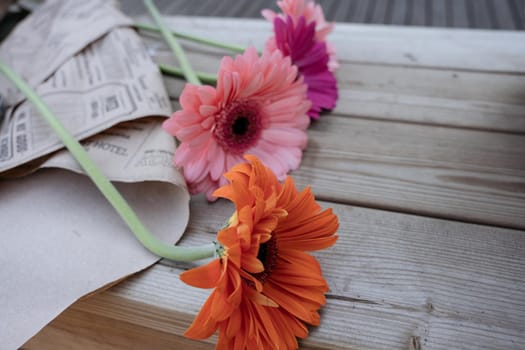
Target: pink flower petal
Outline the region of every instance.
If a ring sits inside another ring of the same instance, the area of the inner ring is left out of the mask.
[[[187,84],[181,95],[182,110],[175,112],[172,117],[163,124],[164,129],[179,139],[180,144],[175,153],[174,162],[177,166],[182,166],[184,175],[192,194],[204,192],[209,200],[214,200],[212,193],[221,184],[227,183],[222,174],[240,162],[245,162],[243,154],[255,154],[283,180],[291,167],[296,168],[300,162],[302,150],[306,144],[307,136],[305,132],[309,119],[306,113],[311,103],[307,99],[307,88],[302,77],[298,77],[297,67],[292,65],[291,58],[285,57],[278,51],[263,54],[260,58],[255,48],[248,48],[245,53],[234,58],[223,58],[218,74],[217,88]]]
[[[315,30],[316,22],[314,21],[308,23],[305,15],[297,15],[293,17],[289,14],[284,20],[281,15],[274,18],[274,29],[275,37],[270,39],[266,46],[268,49],[273,45],[285,55],[289,56],[294,64],[298,67],[299,73],[308,87],[307,97],[311,102],[311,107],[307,114],[313,119],[318,119],[320,112],[324,109],[334,109],[338,97],[337,82],[331,70],[329,54],[325,43],[317,41],[315,37]],[[282,6],[290,11],[294,11],[301,7],[303,12],[310,7],[298,2],[284,2]],[[316,7],[312,7],[309,11],[317,12],[317,17],[322,16],[322,11]],[[274,109],[279,108],[283,103],[276,102]],[[270,52],[274,54],[275,50]]]
[[[274,144],[291,147],[295,147],[304,148],[306,144],[307,139],[306,134],[296,129],[287,128],[285,129],[272,128],[264,131],[263,134],[264,139]]]

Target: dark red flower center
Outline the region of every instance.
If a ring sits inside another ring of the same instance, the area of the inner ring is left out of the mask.
[[[217,115],[213,133],[215,138],[218,143],[226,152],[238,154],[242,154],[248,149],[256,144],[261,134],[262,125],[259,105],[253,101],[234,101],[222,109]]]
[[[262,283],[264,284],[267,279],[271,274],[277,263],[278,253],[278,248],[276,239],[273,237],[268,241],[260,245],[258,254],[257,258],[263,263],[264,267],[264,271],[252,275],[256,278]]]

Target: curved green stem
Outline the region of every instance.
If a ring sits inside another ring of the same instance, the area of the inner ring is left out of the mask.
[[[201,83],[191,66],[182,48],[176,39],[171,33],[164,23],[158,10],[155,6],[152,0],[144,0],[144,3],[150,14],[159,28],[162,35],[166,41],[168,45],[178,59],[180,65],[186,79],[190,83],[201,85]]]
[[[165,74],[172,75],[177,77],[184,78],[184,74],[181,69],[168,65],[162,64],[158,65],[162,73]],[[199,78],[201,82],[212,85],[217,83],[217,78],[215,75],[207,73],[197,71],[196,74],[198,78]]]
[[[182,33],[177,31],[170,30],[171,34],[178,38],[187,40],[203,44],[214,47],[226,49],[235,52],[243,53],[246,48],[238,45],[224,43],[205,38],[192,35],[186,33]],[[138,22],[133,25],[141,30],[157,32],[161,31],[158,27],[144,23]]]
[[[113,185],[91,159],[87,153],[81,145],[53,114],[47,105],[19,76],[0,60],[0,71],[10,80],[14,83],[35,107],[40,113],[44,119],[52,128],[98,188],[119,214],[137,238],[145,247],[158,256],[174,260],[183,261],[191,261],[205,258],[213,256],[216,250],[215,245],[211,243],[207,245],[196,247],[179,247],[167,244],[159,240],[149,232],[136,215],[133,210]]]

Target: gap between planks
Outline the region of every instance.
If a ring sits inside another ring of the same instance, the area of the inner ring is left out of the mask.
[[[300,186],[312,186],[318,197],[325,200],[393,211],[502,227],[525,228],[525,135],[501,133],[366,119],[359,119],[329,114],[309,127],[309,143],[304,152],[301,167],[291,173]]]
[[[525,137],[520,135],[525,128],[525,108],[523,104],[524,78],[504,75],[492,75],[438,71],[416,68],[371,67],[366,65],[342,65],[341,70],[341,97],[335,112],[325,115],[309,129],[310,143],[305,152],[301,168],[294,173],[302,185],[312,184],[323,199],[428,216],[507,227],[525,227],[524,211],[519,208],[525,208],[525,184],[523,180],[525,167]],[[202,67],[218,64],[218,60],[206,53],[195,56],[194,62]],[[171,96],[178,96],[184,83],[174,79],[165,79]],[[355,114],[361,118],[349,118]]]
[[[454,348],[460,343],[464,349],[517,349],[525,347],[525,329],[522,321],[525,317],[525,303],[522,297],[525,292],[525,248],[523,232],[405,215],[323,202],[322,207],[332,206],[341,220],[338,243],[330,249],[316,253],[331,288],[326,306],[322,311],[321,327],[311,329],[312,335],[302,343],[301,349],[407,349],[412,339],[419,338],[423,348]],[[173,342],[183,341],[178,338],[191,321],[210,291],[185,286],[178,278],[179,272],[195,264],[166,264],[158,265],[103,293],[78,302],[51,324],[51,329],[61,329],[71,324],[83,323],[87,329],[72,330],[76,335],[101,339],[110,344],[122,342],[112,337],[128,338],[126,331],[105,330],[98,326],[98,320],[114,320],[118,328],[131,324],[140,326],[144,333],[158,349],[169,348],[155,337],[174,334]],[[199,244],[210,240],[221,223],[232,211],[232,205],[224,200],[210,205],[203,197],[192,198],[190,225],[180,245]],[[39,337],[53,338],[43,332],[32,341],[38,343]]]
[[[460,344],[466,348],[481,349],[521,348],[525,346],[523,325],[524,311],[522,296],[525,292],[523,270],[523,232],[402,215],[335,204],[339,211],[345,238],[353,241],[340,241],[336,247],[319,255],[334,293],[323,313],[324,322],[303,345],[307,348],[343,348],[356,347],[366,348],[405,349],[415,338],[427,346],[452,348]],[[137,324],[148,324],[145,335],[155,338],[155,329],[167,327],[167,332],[173,332],[172,325],[165,322],[173,319],[184,307],[183,317],[188,325],[207,293],[181,285],[176,276],[181,271],[177,267],[157,265],[156,266],[111,290],[79,302],[71,310],[80,311],[73,317],[88,317],[92,321],[85,326],[95,328],[100,316],[116,322],[122,321]],[[202,222],[194,227],[198,229],[215,230],[216,221],[210,222],[198,215],[214,216],[196,201],[191,214]],[[371,132],[382,123],[354,121],[365,128],[357,128],[362,132]],[[222,219],[232,210],[226,206],[215,206]],[[159,318],[151,323],[150,312],[157,305],[160,309]],[[303,171],[303,184],[308,182],[308,172],[317,170],[311,166]],[[313,133],[324,142],[324,130],[319,126]],[[69,323],[58,318],[58,330]],[[383,156],[384,149],[378,147],[375,156]],[[331,151],[338,155],[337,145],[331,144]],[[126,331],[112,336],[130,337]],[[369,300],[374,303],[362,303],[355,300]],[[344,168],[337,176],[345,176]],[[366,157],[366,151],[356,157]],[[313,161],[312,154],[304,156]],[[449,151],[460,149],[450,146]],[[487,165],[486,174],[492,173]],[[434,146],[443,147],[438,141]],[[371,183],[368,190],[374,191]],[[143,307],[136,305],[141,300]],[[422,136],[433,137],[428,133]],[[444,132],[436,127],[438,133]]]
[[[339,88],[339,100],[332,114],[372,119],[470,129],[514,133],[525,133],[525,76],[515,76],[500,74],[488,74],[460,72],[456,70],[434,70],[418,67],[405,68],[362,64],[342,64],[340,69],[336,72]],[[210,71],[216,70],[220,61],[220,56],[190,51],[189,55],[196,69]],[[165,76],[164,80],[170,96],[176,99],[180,94],[184,85],[182,80]],[[157,62],[175,64],[170,53],[157,51],[155,58]]]
[[[525,54],[525,45],[515,45],[525,39],[525,33],[517,31],[496,31],[394,26],[370,25],[337,23],[334,30],[327,39],[334,44],[340,59],[357,62],[396,64],[415,66],[498,71],[507,72],[525,72],[525,64],[523,58]],[[171,28],[216,40],[245,46],[252,45],[258,48],[264,47],[265,40],[272,35],[271,23],[261,20],[228,18],[230,19],[174,16],[165,16],[166,22]],[[138,20],[148,20],[146,17]]]
[[[309,140],[300,168],[291,174],[300,186],[311,185],[316,193],[324,199],[344,203],[359,203],[367,206],[440,217],[499,226],[521,228],[525,227],[525,143],[525,136],[383,122],[348,118],[328,114],[321,122],[311,126],[308,132]]]

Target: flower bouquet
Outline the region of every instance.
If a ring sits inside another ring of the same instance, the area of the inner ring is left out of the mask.
[[[162,124],[164,129],[180,142],[174,157],[174,165],[182,168],[185,179],[192,194],[204,193],[210,202],[222,197],[234,203],[235,209],[224,228],[218,232],[216,241],[197,247],[181,247],[165,244],[151,234],[125,200],[41,99],[17,74],[0,61],[0,69],[34,105],[142,244],[158,256],[179,261],[190,261],[213,257],[210,262],[181,274],[181,279],[190,286],[214,289],[185,335],[194,339],[206,338],[218,331],[217,349],[294,349],[298,347],[297,338],[305,338],[308,334],[307,325],[320,325],[319,309],[326,303],[324,294],[329,290],[319,264],[309,252],[330,247],[337,241],[338,218],[330,209],[322,210],[310,188],[299,191],[288,173],[300,166],[303,151],[307,146],[307,129],[311,121],[319,119],[321,111],[334,109],[338,94],[334,71],[337,67],[335,50],[325,39],[334,26],[325,21],[321,7],[309,0],[286,0],[277,2],[283,13],[264,10],[262,15],[274,25],[262,55],[251,46],[234,58],[227,56],[222,59],[215,85],[203,85],[186,58],[182,47],[165,26],[152,1],[144,0],[159,29],[177,57],[187,83],[180,97],[181,108]]]

